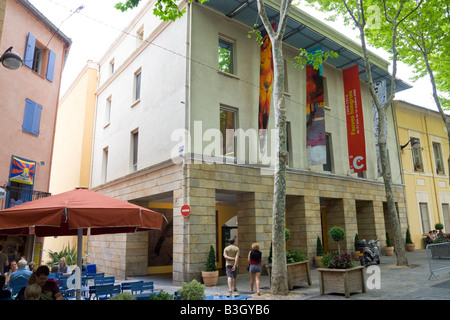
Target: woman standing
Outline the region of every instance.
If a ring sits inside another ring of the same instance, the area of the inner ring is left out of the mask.
[[[260,296],[260,282],[261,268],[262,254],[259,250],[259,244],[257,243],[253,243],[252,246],[252,250],[249,252],[248,257],[249,264],[250,280],[251,293],[253,294],[253,290],[255,279],[256,277],[256,281],[257,295]]]

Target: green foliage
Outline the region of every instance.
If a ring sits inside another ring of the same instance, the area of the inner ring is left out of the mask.
[[[317,71],[323,63],[325,61],[330,58],[338,58],[338,53],[333,51],[326,52],[324,53],[323,51],[309,52],[300,47],[298,55],[294,57],[294,61],[290,61],[293,66],[297,68],[303,68],[307,65],[312,65]]]
[[[318,235],[317,239],[316,252],[316,256],[323,256],[324,252],[324,249],[320,238]]]
[[[156,294],[154,294],[150,295],[150,300],[173,300],[173,295],[170,294],[162,290]]]
[[[132,296],[132,294],[128,292],[122,292],[110,298],[109,300],[136,300],[136,298]]]
[[[216,256],[215,251],[213,246],[211,244],[210,249],[207,262],[206,265],[206,271],[215,271],[217,270],[216,265]]]
[[[388,247],[392,247],[392,246],[388,232],[386,232],[386,246]]]
[[[179,18],[180,18],[184,15],[185,11],[184,9],[180,11],[177,4],[177,1],[171,0],[156,0],[155,6],[153,10],[153,14],[159,18],[164,21],[174,21]],[[116,4],[115,8],[123,12],[127,10],[138,6],[141,0],[128,0],[123,3],[121,2]],[[203,3],[209,0],[201,0],[198,2]],[[189,2],[193,2],[193,0],[188,0]]]
[[[410,232],[408,228],[406,231],[406,244],[412,244],[413,242],[412,243]]]
[[[307,256],[298,249],[289,249],[286,254],[287,263],[293,263],[297,262],[306,261],[307,260]]]
[[[206,286],[194,279],[190,282],[189,283],[185,282],[182,284],[182,288],[179,290],[179,294],[183,300],[203,300],[205,296],[205,290]]]
[[[359,251],[359,246],[358,248],[357,242],[359,241],[359,237],[357,233],[355,234],[354,243],[354,247],[355,251]]]
[[[444,227],[442,223],[436,223],[435,226],[436,231],[437,230],[441,230],[445,228]]]
[[[285,240],[286,242],[290,240],[291,234],[289,229],[287,228],[285,228]]]
[[[324,254],[321,260],[322,264],[323,264],[324,268],[328,268],[329,267],[334,256],[338,255],[340,254],[336,251],[332,251]]]
[[[69,242],[60,252],[56,252],[51,250],[48,250],[51,261],[47,262],[46,265],[50,267],[54,266],[58,266],[61,258],[65,258],[66,262],[68,266],[77,264],[77,248],[75,247],[71,248]]]
[[[333,226],[329,231],[329,233],[332,239],[337,242],[341,241],[345,239],[345,230],[342,228],[337,226]]]

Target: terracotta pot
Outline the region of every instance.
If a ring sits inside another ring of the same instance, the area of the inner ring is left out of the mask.
[[[406,250],[409,252],[413,252],[415,249],[415,244],[413,243],[408,244],[407,242],[406,246]]]
[[[208,271],[202,271],[202,274],[203,282],[205,285],[206,286],[214,286],[216,285],[218,281],[219,272],[218,270],[216,271],[212,271],[206,272]]]
[[[323,268],[323,264],[321,260],[323,256],[314,256],[315,267],[316,266],[318,268]]]
[[[385,256],[392,256],[394,251],[394,247],[384,247],[384,252]]]
[[[360,251],[353,251],[353,256],[355,261],[359,261],[360,260],[359,253],[360,255]]]

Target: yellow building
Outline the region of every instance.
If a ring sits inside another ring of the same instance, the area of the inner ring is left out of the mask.
[[[5,12],[6,6],[6,0],[0,0],[0,40],[2,36],[2,34],[4,19]]]
[[[447,131],[440,113],[402,101],[395,101],[394,105],[399,141],[405,188],[408,220],[412,241],[416,244],[416,248],[424,248],[424,242],[422,238],[431,230],[435,229],[435,223],[442,223],[446,231],[450,230],[450,202],[449,169],[447,162],[449,155],[449,145]]]
[[[58,107],[52,162],[51,166],[50,191],[53,194],[57,194],[74,189],[76,187],[89,187],[92,140],[93,126],[95,107],[95,93],[97,86],[97,64],[89,60],[60,101]],[[75,248],[77,242],[75,237],[68,236],[55,238],[51,237],[46,237],[44,243],[43,261],[47,260],[47,252],[50,250],[59,252],[61,249],[69,244],[71,248]]]

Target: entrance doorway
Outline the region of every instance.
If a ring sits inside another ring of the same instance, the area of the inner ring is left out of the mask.
[[[322,242],[324,250],[324,252],[327,252],[328,250],[328,233],[326,215],[327,217],[327,207],[325,206],[321,206],[320,210],[321,218],[321,222],[322,238]]]

